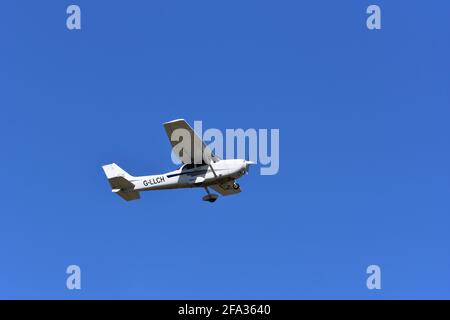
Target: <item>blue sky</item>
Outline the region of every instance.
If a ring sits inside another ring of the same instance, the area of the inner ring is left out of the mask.
[[[3,2],[0,17],[1,52],[0,57],[0,128],[2,176],[0,214],[0,298],[117,299],[311,299],[450,298],[450,149],[450,40],[449,3],[418,1],[95,1],[73,1],[82,9],[82,31],[68,31],[65,24],[68,1],[8,1]],[[162,122],[178,118],[203,121],[204,128],[280,128],[280,172],[274,176],[260,176],[257,169],[240,180],[244,193],[209,204],[202,201],[203,189],[195,189],[143,193],[141,201],[127,202],[112,194],[100,166],[114,161],[132,174],[153,174],[174,169]],[[374,2],[382,9],[382,30],[370,32],[366,27],[366,7]],[[82,267],[82,290],[66,290],[66,267],[72,263]],[[382,290],[366,289],[366,268],[375,263],[382,269]]]

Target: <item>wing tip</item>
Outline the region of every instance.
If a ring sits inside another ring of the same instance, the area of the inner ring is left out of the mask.
[[[186,122],[186,120],[182,118],[178,118],[180,119],[175,119],[164,123],[164,125],[175,123],[180,122]]]

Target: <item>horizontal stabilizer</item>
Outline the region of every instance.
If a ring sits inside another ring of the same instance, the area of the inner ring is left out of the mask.
[[[124,190],[133,190],[135,186],[135,185],[123,177],[112,177],[114,178],[109,178],[108,180],[114,193],[115,191],[116,193],[115,189]]]
[[[135,186],[129,179],[134,178],[114,163],[112,164],[106,165],[102,167],[108,179],[110,185],[112,189],[112,191],[127,201],[139,199],[140,197],[139,192],[134,190]]]
[[[140,195],[138,191],[129,191],[121,190],[116,193],[125,200],[128,201],[140,199]]]

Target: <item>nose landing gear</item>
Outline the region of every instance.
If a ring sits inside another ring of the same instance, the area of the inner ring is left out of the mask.
[[[238,183],[234,182],[233,184],[233,188],[236,190],[237,190],[241,187],[240,186]]]

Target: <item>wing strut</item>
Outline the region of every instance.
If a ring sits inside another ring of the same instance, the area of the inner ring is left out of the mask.
[[[209,166],[211,169],[215,177],[217,178],[217,175],[211,163],[210,162]]]

